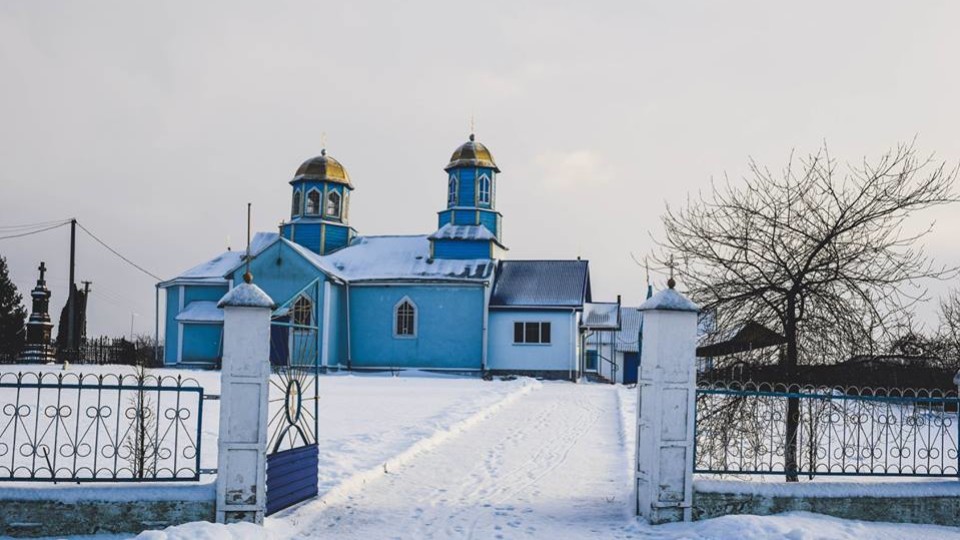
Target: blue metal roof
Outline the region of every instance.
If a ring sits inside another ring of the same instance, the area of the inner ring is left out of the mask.
[[[591,295],[588,262],[580,260],[515,260],[500,262],[489,306],[520,307],[581,308],[585,302],[591,302]]]

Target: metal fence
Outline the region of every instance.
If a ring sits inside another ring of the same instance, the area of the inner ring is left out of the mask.
[[[200,480],[200,464],[203,388],[194,380],[180,377],[136,374],[82,374],[47,372],[35,373],[8,373],[0,373],[0,481],[54,481],[87,482]]]
[[[812,477],[820,475],[909,476],[955,477],[960,473],[958,458],[958,411],[960,403],[956,392],[930,389],[806,386],[745,382],[701,384],[697,390],[695,473],[746,475],[767,474],[775,475],[794,474]],[[792,401],[796,421],[796,470],[787,470],[787,415]]]

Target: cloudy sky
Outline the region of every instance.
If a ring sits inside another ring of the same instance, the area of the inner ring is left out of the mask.
[[[491,148],[501,168],[498,201],[511,258],[589,258],[596,297],[636,303],[643,291],[644,273],[630,259],[650,252],[665,204],[679,204],[718,177],[744,175],[748,156],[778,169],[792,150],[811,152],[826,140],[834,156],[856,162],[916,136],[919,147],[955,164],[960,157],[958,133],[960,2],[581,2],[570,3],[454,2],[39,2],[25,0],[0,2],[0,226],[76,217],[95,234],[150,271],[167,278],[225,249],[243,247],[245,202],[254,202],[254,229],[272,231],[289,212],[289,179],[302,160],[318,154],[325,133],[329,152],[347,167],[356,185],[350,219],[361,234],[431,233],[446,196],[444,167],[452,150],[466,139],[473,115],[478,139]],[[127,333],[132,312],[137,332],[152,332],[154,281],[128,266],[80,233],[77,278],[93,280],[89,333]],[[0,241],[15,282],[25,294],[33,286],[38,261],[46,260],[57,310],[66,298],[68,232],[63,228],[26,238]],[[944,263],[957,264],[958,207],[923,216],[938,226],[927,242],[929,252]]]

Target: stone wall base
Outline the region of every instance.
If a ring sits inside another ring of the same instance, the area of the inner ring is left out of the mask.
[[[731,514],[769,515],[787,512],[803,511],[827,515],[845,519],[902,523],[932,524],[950,526],[960,526],[960,498],[947,496],[885,496],[881,497],[861,496],[850,497],[846,496],[775,495],[750,493],[694,492],[693,519],[698,520],[713,518]]]
[[[215,500],[211,497],[207,500],[168,500],[61,500],[29,497],[20,499],[0,498],[0,536],[23,537],[84,535],[106,533],[138,533],[145,530],[158,529],[194,521],[215,521]]]

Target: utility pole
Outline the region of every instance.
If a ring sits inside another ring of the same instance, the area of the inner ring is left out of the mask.
[[[75,276],[76,233],[77,219],[71,218],[70,248],[69,275],[67,337],[68,335],[67,345],[68,351],[67,355],[72,361],[73,355],[77,348],[76,337],[77,333],[76,324]]]

